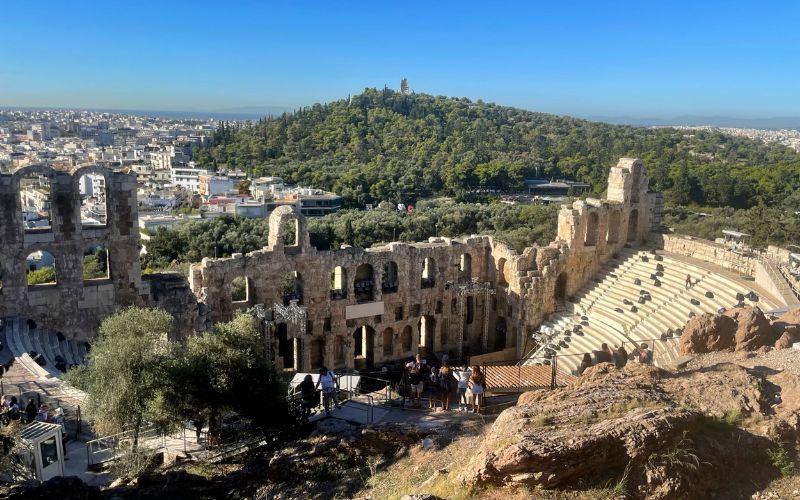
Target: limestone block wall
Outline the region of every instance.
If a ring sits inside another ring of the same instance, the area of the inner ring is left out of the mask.
[[[459,331],[463,325],[466,356],[514,348],[519,357],[529,351],[530,332],[553,312],[566,306],[567,299],[584,286],[607,261],[624,246],[634,246],[646,241],[652,217],[647,175],[641,160],[623,159],[609,173],[609,200],[586,199],[561,208],[558,223],[558,238],[546,247],[532,246],[519,253],[488,236],[433,240],[427,243],[393,243],[385,247],[367,249],[353,248],[321,252],[310,245],[304,218],[285,206],[271,214],[268,246],[262,250],[225,259],[205,259],[190,269],[190,286],[207,310],[211,321],[229,320],[235,312],[259,304],[283,304],[287,298],[302,296],[301,304],[307,308],[308,320],[305,336],[294,325],[279,325],[272,345],[278,364],[307,370],[321,365],[350,368],[360,363],[377,364],[408,357],[420,351],[455,352]],[[354,317],[347,312],[358,305],[356,281],[366,265],[371,271],[374,292],[366,307],[383,306],[383,312]],[[460,298],[445,283],[465,283],[470,277],[490,284],[495,294],[471,297],[462,321]],[[232,300],[233,279],[246,277],[247,300],[236,302]],[[396,289],[384,292],[385,266],[388,262],[397,267]],[[427,259],[433,260],[433,281],[423,282],[423,270]],[[343,290],[330,291],[337,267]],[[283,236],[288,225],[294,229],[294,241],[285,242]],[[464,272],[464,255],[468,255],[469,271]]]
[[[728,270],[749,276],[755,276],[755,259],[731,252],[725,245],[707,240],[674,234],[655,234],[651,236],[653,246],[664,250],[721,266]]]
[[[0,175],[0,279],[0,317],[19,315],[37,321],[73,339],[86,340],[95,333],[100,320],[125,305],[146,303],[146,297],[142,297],[137,220],[136,178],[134,173],[115,172],[101,167],[84,167],[71,172],[59,171],[43,165],[22,167],[11,174]],[[50,184],[51,228],[27,230],[23,225],[22,209],[20,197],[20,180],[27,175],[39,175],[47,178]],[[82,226],[81,221],[81,200],[78,183],[81,176],[89,173],[101,175],[106,179],[107,223],[102,226]],[[38,250],[47,251],[55,258],[57,284],[28,286],[26,282],[26,256]],[[108,251],[109,279],[82,280],[83,259],[85,251],[98,245],[104,246]]]

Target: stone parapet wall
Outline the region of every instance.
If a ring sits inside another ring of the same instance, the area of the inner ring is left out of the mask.
[[[724,245],[707,240],[682,235],[670,234],[653,234],[650,239],[653,246],[673,253],[718,265],[733,272],[754,277],[757,259],[739,254],[732,251]]]

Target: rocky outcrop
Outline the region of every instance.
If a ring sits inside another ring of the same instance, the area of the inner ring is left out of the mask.
[[[557,488],[581,484],[600,484],[616,474],[626,474],[629,490],[634,498],[702,498],[725,482],[727,474],[737,466],[750,467],[751,456],[744,457],[738,443],[743,440],[751,447],[746,454],[769,445],[768,438],[750,435],[718,418],[713,425],[727,426],[725,432],[709,432],[709,417],[756,414],[765,404],[762,379],[737,365],[725,364],[703,370],[673,374],[635,363],[619,370],[609,363],[590,367],[572,386],[554,391],[527,393],[520,398],[521,404],[504,411],[497,419],[480,448],[458,477],[467,486],[488,486],[522,485],[540,488]]]
[[[793,325],[789,325],[783,332],[773,346],[777,349],[784,349],[791,348],[793,344],[800,341],[800,327]]]
[[[684,328],[680,340],[680,354],[695,354],[704,353],[731,348],[735,346],[735,335],[737,328],[737,322],[729,316],[707,313],[700,316],[696,316],[689,320]]]
[[[736,351],[752,351],[765,346],[772,346],[776,339],[776,337],[770,322],[759,308],[747,307],[743,308],[736,308],[726,312],[725,315],[731,317],[737,322],[737,326],[734,338],[736,343],[735,348]]]
[[[792,326],[800,326],[800,308],[787,311],[776,320],[772,322],[773,328],[777,334],[781,334],[788,328]]]

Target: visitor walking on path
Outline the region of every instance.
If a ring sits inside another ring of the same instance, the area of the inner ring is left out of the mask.
[[[405,366],[409,373],[408,376],[410,391],[410,397],[412,400],[412,407],[421,408],[421,396],[423,389],[423,383],[421,371],[422,369],[420,355],[417,355],[416,358],[412,360]],[[417,403],[413,403],[414,399]]]
[[[332,399],[337,410],[342,408],[338,403],[336,396],[337,387],[338,383],[333,372],[323,366],[319,371],[320,376],[315,387],[315,391],[321,384],[323,396],[323,402],[326,413],[326,415],[330,416],[330,405]]]
[[[312,376],[309,374],[304,377],[302,382],[298,385],[296,390],[300,393],[302,413],[304,419],[306,420],[311,416],[312,408],[318,405],[317,391],[313,381]]]
[[[30,423],[34,421],[38,413],[38,409],[34,403],[33,399],[29,399],[28,403],[25,409],[27,419],[27,423]]]
[[[443,411],[449,410],[449,405],[450,395],[452,388],[451,382],[452,380],[452,373],[450,367],[446,364],[444,364],[439,371],[438,383],[440,388],[440,393]]]
[[[693,282],[690,274],[687,274],[685,284],[685,288],[688,289],[692,287],[693,286]]]

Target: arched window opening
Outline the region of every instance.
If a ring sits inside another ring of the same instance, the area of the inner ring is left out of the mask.
[[[357,302],[371,302],[374,298],[374,286],[373,267],[369,264],[362,264],[357,268],[354,283],[354,291]]]
[[[497,270],[497,281],[499,286],[508,286],[508,282],[505,275],[506,259],[501,257],[498,261]]]
[[[507,328],[506,319],[503,317],[497,317],[495,325],[495,343],[494,350],[502,350],[506,348],[506,342]]]
[[[293,218],[284,223],[281,228],[281,239],[285,247],[295,247],[299,246],[299,240],[298,236],[299,232],[299,221],[295,218]]]
[[[97,173],[83,174],[79,179],[79,186],[78,188],[81,200],[81,224],[88,227],[95,226],[103,226],[107,224],[107,210],[106,177]]]
[[[84,254],[83,263],[82,277],[84,281],[100,279],[106,279],[110,278],[110,274],[108,254],[108,250],[103,245],[100,245],[89,248]]]
[[[469,295],[466,299],[466,324],[472,324],[474,320],[474,297]]]
[[[57,279],[55,259],[48,251],[38,250],[28,255],[26,259],[26,267],[27,271],[26,276],[28,286],[43,285],[50,285],[57,284]]]
[[[638,235],[638,209],[632,209],[629,216],[628,227],[627,242],[636,242]]]
[[[563,306],[566,304],[567,286],[567,274],[563,271],[557,278],[555,286],[554,295],[557,306]]]
[[[424,259],[423,266],[421,281],[421,288],[431,288],[435,286],[435,280],[436,264],[433,258],[428,257]]]
[[[383,332],[382,337],[382,341],[383,353],[384,357],[391,356],[393,353],[393,339],[394,333],[392,328],[386,328]]]
[[[401,334],[401,346],[404,353],[409,353],[412,349],[412,326],[408,325],[404,327],[404,328]]]
[[[22,217],[23,225],[26,231],[48,231],[52,229],[52,210],[51,187],[49,179],[45,176],[36,174],[26,174],[20,178],[19,189],[21,201]]]
[[[301,274],[296,271],[293,271],[285,275],[283,285],[283,291],[284,305],[288,305],[293,300],[297,300],[299,305],[303,303],[303,287]]]
[[[249,299],[249,278],[242,276],[236,276],[231,282],[231,301],[235,303],[240,302],[247,302]]]
[[[611,212],[609,219],[609,223],[607,235],[607,243],[617,243],[619,240],[620,213],[617,209]]]
[[[385,294],[398,292],[399,281],[398,274],[398,266],[393,260],[388,262],[383,265],[382,288],[382,292]]]
[[[585,237],[584,246],[593,246],[597,244],[597,238],[599,229],[598,216],[597,212],[590,212],[588,216]]]
[[[331,284],[330,293],[332,301],[346,298],[347,294],[347,276],[346,269],[341,266],[337,266],[331,273]]]
[[[472,266],[471,255],[467,253],[463,253],[460,258],[460,264],[459,268],[460,272],[460,277],[464,280],[469,280],[472,276]]]

